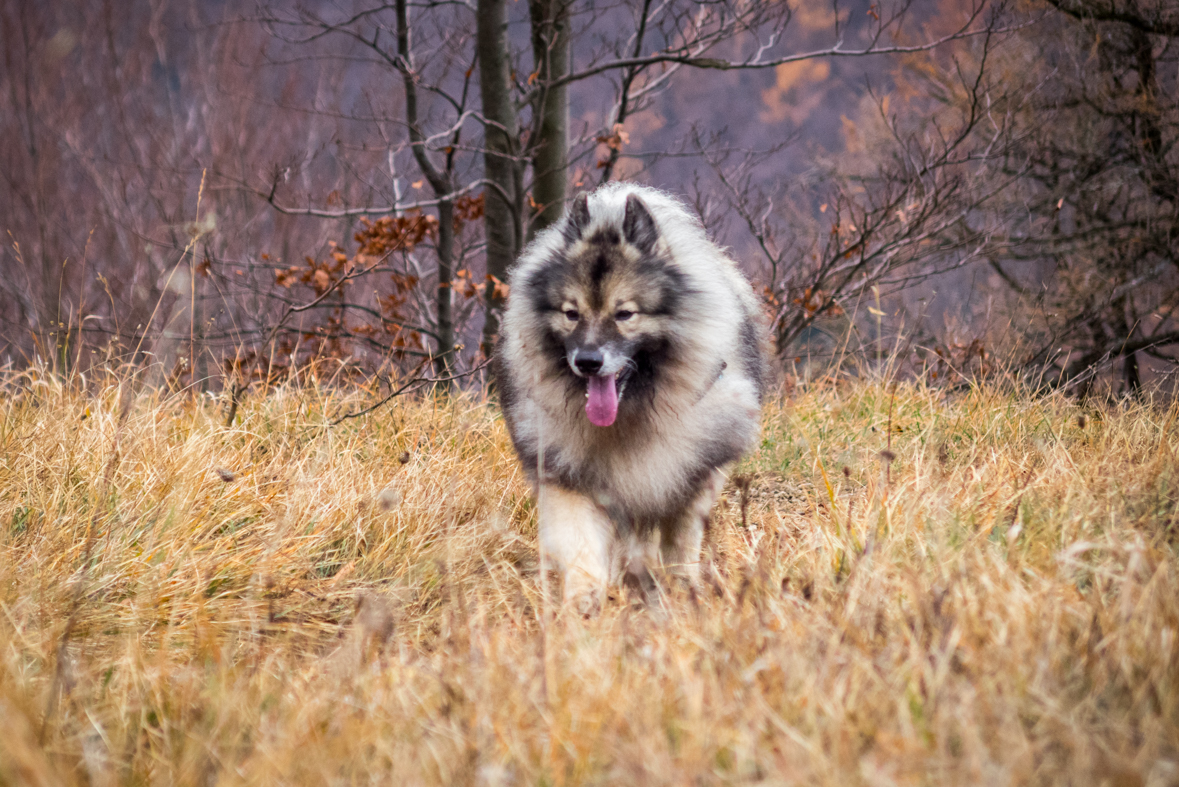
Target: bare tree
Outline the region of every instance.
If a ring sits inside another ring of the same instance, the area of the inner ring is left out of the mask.
[[[739,155],[711,153],[706,141],[697,140],[698,153],[709,162],[725,194],[723,207],[739,216],[761,255],[761,268],[778,352],[783,355],[815,323],[850,308],[871,290],[889,294],[977,260],[998,229],[994,223],[980,219],[980,213],[1011,178],[996,177],[984,190],[972,187],[980,172],[996,165],[988,159],[991,151],[1008,148],[1012,131],[1008,108],[992,105],[988,69],[992,51],[1002,38],[999,16],[992,16],[987,30],[969,43],[974,52],[971,64],[961,60],[950,89],[956,93],[956,111],[934,124],[909,126],[888,113],[887,100],[876,100],[878,143],[865,163],[829,173],[818,190],[765,189],[756,178],[766,159],[777,154],[777,149]],[[809,200],[822,201],[815,218]]]
[[[971,56],[961,49],[953,60],[912,62],[910,92],[929,97],[909,118],[910,127],[946,129],[948,117],[976,105],[986,113],[959,146],[969,153],[958,168],[967,178],[958,192],[971,208],[964,226],[984,231],[976,252],[990,272],[1016,331],[1014,361],[1034,379],[1086,393],[1100,378],[1135,396],[1143,386],[1143,361],[1161,371],[1175,363],[1170,349],[1179,343],[1179,162],[1175,155],[1179,132],[1179,90],[1175,69],[1179,16],[1165,3],[1125,4],[1091,0],[1055,0],[1014,14],[1010,23],[1018,29],[979,63],[979,87],[967,95],[948,88]],[[1102,372],[1120,365],[1120,383]]]
[[[33,12],[21,4],[4,5],[9,63],[4,83],[7,184],[1,196],[17,220],[4,258],[13,275],[2,278],[25,321],[44,327],[56,319],[154,354],[176,381],[204,380],[213,361],[237,374],[249,367],[266,379],[316,357],[350,367],[409,369],[429,357],[437,377],[449,379],[474,361],[454,349],[479,337],[476,308],[484,309],[481,351],[490,352],[504,295],[503,279],[526,238],[558,216],[570,189],[583,187],[596,163],[599,181],[634,176],[660,160],[704,162],[712,179],[712,207],[719,187],[764,255],[769,299],[779,302],[779,340],[785,343],[819,313],[874,283],[895,286],[967,257],[991,231],[970,223],[972,199],[960,186],[983,135],[980,113],[964,121],[965,136],[919,140],[904,128],[894,129],[900,157],[841,182],[828,210],[788,239],[779,211],[786,196],[765,190],[755,175],[781,166],[776,143],[757,154],[735,150],[716,129],[696,134],[685,125],[677,150],[636,151],[626,139],[637,114],[674,99],[676,86],[722,74],[754,74],[809,59],[921,54],[958,44],[988,50],[1002,26],[986,4],[971,7],[953,27],[916,43],[900,43],[912,8],[877,9],[853,24],[835,12],[827,44],[812,47],[789,35],[793,16],[788,4],[732,0],[704,4],[671,0],[581,6],[560,0],[407,3],[396,0],[313,9],[275,4],[251,18],[224,21],[146,4],[140,12],[154,21],[130,36],[100,4]],[[108,30],[68,46],[69,68],[91,81],[76,97],[60,82],[38,85],[36,68],[20,70],[70,43],[56,32],[72,12],[72,30]],[[87,217],[72,221],[61,193],[85,194]],[[684,192],[692,164],[659,183]],[[805,217],[816,208],[794,193],[794,212]]]
[[[333,210],[292,208],[279,202],[277,179],[272,180],[266,199],[285,213],[324,218],[402,213],[429,206],[435,213],[429,226],[436,258],[435,297],[428,332],[435,338],[434,367],[443,388],[450,386],[456,343],[454,308],[456,201],[473,188],[475,183],[460,185],[458,172],[463,156],[463,129],[473,113],[469,106],[473,65],[467,45],[469,34],[453,35],[454,29],[432,30],[435,42],[448,38],[436,79],[427,78],[418,64],[412,41],[416,29],[439,24],[438,18],[415,25],[409,4],[399,0],[391,6],[385,5],[334,18],[303,8],[292,15],[272,10],[262,19],[285,43],[306,47],[327,38],[342,40],[358,52],[363,52],[399,76],[403,93],[402,116],[397,125],[404,129],[405,138],[387,141],[390,160],[400,150],[408,149],[417,170],[433,191],[433,200],[408,204],[396,202],[380,207],[371,205]],[[427,134],[426,114],[441,105],[447,117],[443,129]],[[468,68],[450,82],[447,78],[463,56],[468,57]],[[447,4],[438,3],[414,12],[419,20]],[[444,8],[441,24],[454,23],[454,10]],[[424,93],[435,99],[431,108],[423,106]]]
[[[203,170],[228,156],[250,156],[251,146],[268,136],[266,119],[254,98],[234,105],[240,114],[230,122],[231,106],[207,100],[218,92],[211,84],[236,67],[222,58],[227,48],[243,45],[251,32],[240,28],[214,27],[196,46],[178,34],[182,25],[203,23],[194,10],[172,13],[171,26],[145,2],[117,10],[108,4],[86,2],[0,5],[6,62],[1,83],[0,135],[4,140],[0,202],[7,242],[0,256],[0,286],[19,308],[0,310],[5,316],[20,315],[2,330],[6,352],[27,356],[44,350],[60,364],[89,363],[89,351],[113,343],[149,359],[156,343],[150,332],[159,330],[181,298],[179,266],[192,273],[193,254],[212,253],[255,219],[257,208],[201,192]],[[190,291],[187,336],[199,331],[197,315],[222,311],[206,303],[193,310]],[[137,15],[152,23],[125,29],[121,13]],[[201,291],[198,298],[217,298]]]
[[[518,111],[512,91],[512,65],[509,47],[507,0],[479,0],[477,11],[477,41],[484,134],[484,170],[488,185],[485,198],[486,273],[485,284],[486,315],[482,335],[482,350],[485,356],[490,356],[499,325],[504,299],[496,282],[506,281],[508,270],[523,245],[524,210],[523,193],[524,162],[520,148]]]
[[[533,96],[534,140],[532,159],[533,173],[533,200],[537,210],[530,224],[530,233],[535,233],[556,222],[563,212],[567,188],[569,105],[567,80],[570,66],[571,0],[530,0],[531,32],[537,90]]]
[[[1179,59],[1179,13],[1168,3],[1117,3],[1100,0],[1053,0],[1057,12],[1047,23],[1052,36],[1021,39],[1022,47],[1046,47],[1027,80],[1038,87],[1028,113],[1021,117],[1021,135],[1007,158],[1007,171],[1021,171],[1018,215],[1010,204],[1008,245],[997,254],[995,264],[1006,268],[1005,280],[1036,316],[1039,344],[1029,355],[1028,364],[1046,369],[1047,377],[1076,383],[1086,391],[1102,366],[1121,360],[1123,390],[1136,394],[1141,387],[1140,356],[1169,365],[1176,359],[1167,350],[1179,343],[1179,198],[1179,88],[1175,66]]]

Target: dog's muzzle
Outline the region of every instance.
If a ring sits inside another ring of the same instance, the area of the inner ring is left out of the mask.
[[[576,372],[583,376],[590,377],[598,375],[601,371],[605,361],[604,353],[599,349],[580,351],[574,353],[575,359],[573,364]]]

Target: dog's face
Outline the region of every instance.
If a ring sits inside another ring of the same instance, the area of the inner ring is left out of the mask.
[[[575,199],[563,232],[565,243],[561,258],[541,268],[530,283],[531,298],[545,325],[544,348],[551,359],[565,368],[575,387],[584,386],[587,418],[596,426],[610,427],[617,417],[620,399],[629,384],[653,384],[656,357],[667,350],[676,305],[682,294],[682,274],[658,252],[658,229],[647,207],[637,195],[628,196],[622,228],[606,226],[586,235],[591,221],[585,193]]]

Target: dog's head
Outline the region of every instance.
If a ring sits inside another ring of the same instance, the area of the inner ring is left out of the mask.
[[[615,423],[622,394],[628,386],[653,386],[660,354],[668,351],[672,321],[680,298],[684,295],[683,275],[667,254],[655,220],[644,201],[634,193],[627,196],[622,223],[594,222],[585,192],[575,198],[562,226],[563,247],[558,256],[539,268],[529,285],[535,309],[542,316],[546,350],[570,378],[573,388],[585,387],[587,417],[595,426],[608,427]]]

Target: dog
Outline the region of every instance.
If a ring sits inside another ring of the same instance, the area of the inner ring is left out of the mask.
[[[694,584],[698,580],[702,538],[727,470],[755,441],[768,379],[766,328],[752,288],[728,256],[708,239],[700,222],[674,197],[649,187],[615,183],[577,196],[561,220],[536,236],[509,274],[509,295],[495,357],[495,378],[504,417],[517,454],[536,492],[541,553],[562,574],[564,600],[586,616],[599,612],[606,588],[617,579],[654,585],[647,567],[654,562]]]

